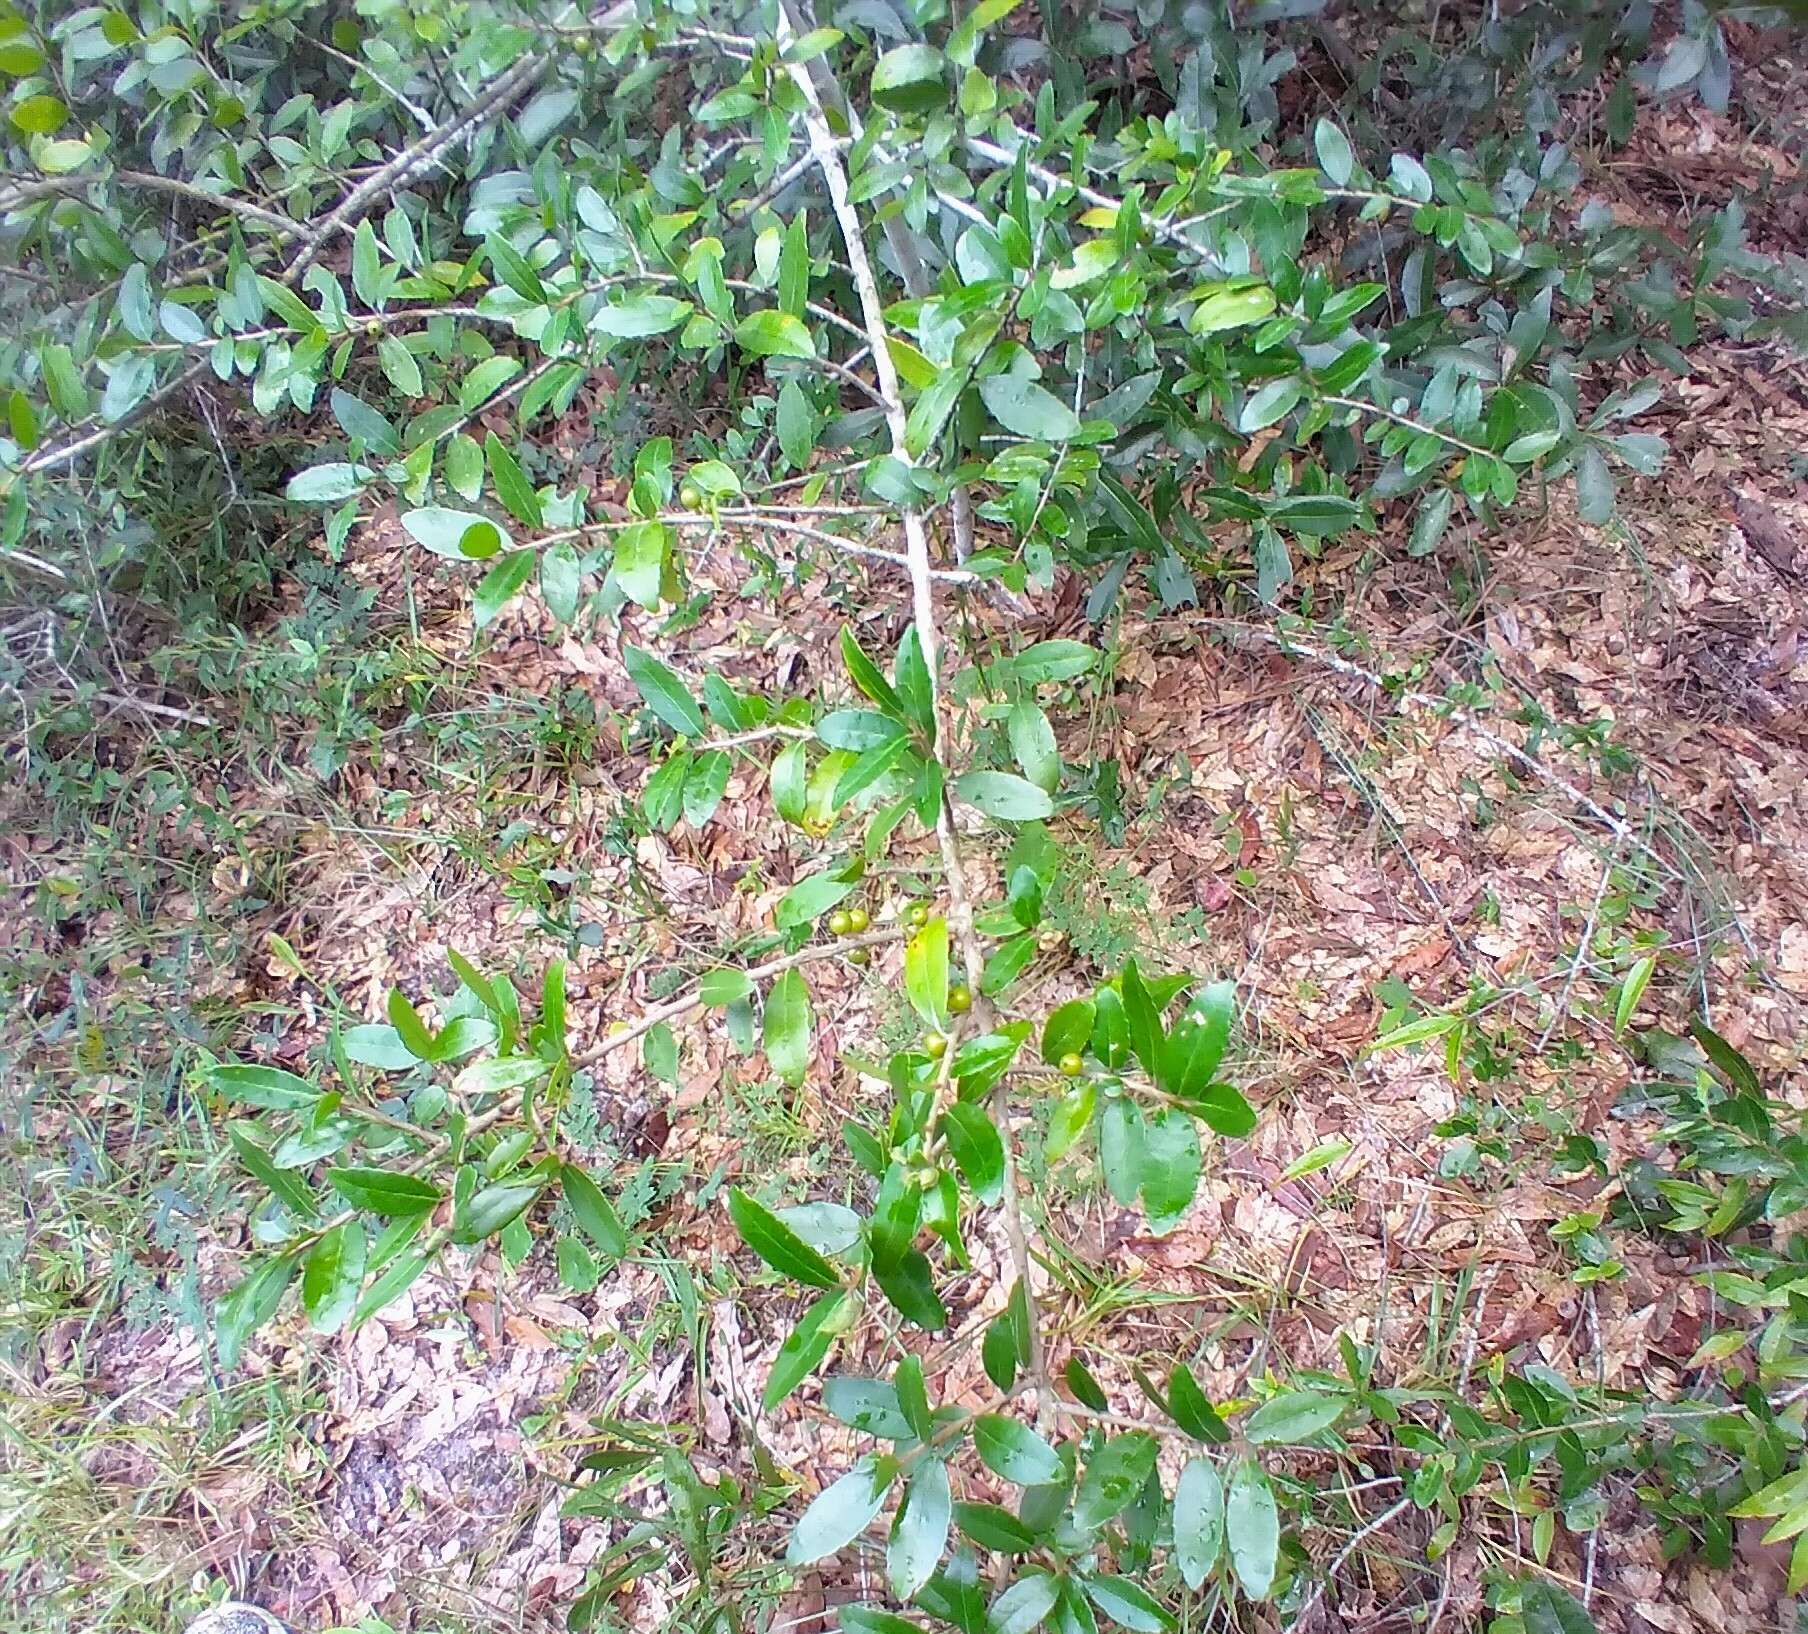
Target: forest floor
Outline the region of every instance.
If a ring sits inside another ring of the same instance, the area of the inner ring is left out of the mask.
[[[610,631],[562,635],[530,596],[474,646],[465,579],[400,547],[393,518],[377,518],[334,566],[310,548],[244,650],[205,652],[209,729],[121,718],[81,777],[82,829],[21,808],[0,817],[10,1014],[0,1068],[22,1090],[5,1128],[22,1229],[1,1255],[16,1346],[0,1372],[11,1450],[0,1498],[0,1572],[40,1597],[18,1626],[168,1627],[224,1582],[311,1631],[377,1614],[397,1628],[555,1627],[620,1523],[564,1510],[575,1458],[606,1423],[694,1423],[698,1464],[758,1484],[785,1470],[805,1493],[847,1467],[854,1440],[798,1398],[760,1419],[758,1389],[797,1302],[776,1284],[733,1293],[723,1187],[749,1174],[802,1195],[839,1195],[841,1118],[884,1092],[858,1069],[859,1041],[905,1036],[894,954],[818,984],[818,1018],[842,1066],[787,1091],[712,1018],[687,1032],[675,1087],[613,1056],[586,1137],[620,1175],[638,1253],[590,1291],[562,1283],[549,1255],[457,1254],[354,1336],[324,1341],[286,1311],[221,1378],[195,1323],[249,1252],[225,1139],[186,1087],[203,1043],[281,1065],[302,1062],[335,1006],[374,1019],[391,984],[423,1000],[448,989],[444,950],[524,973],[568,953],[574,1049],[670,990],[661,977],[759,927],[813,848],[774,818],[760,776],[742,769],[709,826],[664,837],[623,819],[646,769],[619,738],[636,702]],[[1640,425],[1670,438],[1668,469],[1625,495],[1626,528],[1596,531],[1534,498],[1502,536],[1453,536],[1423,560],[1392,536],[1338,543],[1294,587],[1337,618],[1278,642],[1274,625],[1133,604],[1103,630],[1082,625],[1077,583],[1034,603],[1036,634],[1078,635],[1105,649],[1107,683],[1061,729],[1071,763],[1116,768],[1093,817],[1057,825],[1066,863],[1050,919],[1065,937],[1024,980],[1037,1002],[1083,989],[1124,958],[1237,978],[1246,1015],[1241,1074],[1262,1118],[1249,1141],[1217,1143],[1193,1214],[1163,1238],[1031,1151],[1032,1211],[1059,1249],[1040,1268],[1043,1304],[1113,1396],[1134,1400],[1131,1367],[1188,1356],[1216,1394],[1265,1369],[1336,1368],[1338,1332],[1378,1345],[1382,1378],[1465,1380],[1498,1357],[1662,1399],[1675,1392],[1713,1317],[1710,1294],[1654,1242],[1622,1241],[1622,1274],[1581,1288],[1552,1225],[1603,1200],[1595,1173],[1555,1161],[1574,1135],[1626,1149],[1646,1134],[1614,1109],[1641,1069],[1604,1012],[1605,996],[1653,938],[1663,951],[1636,1023],[1679,1031],[1702,1010],[1780,1092],[1802,1093],[1808,996],[1808,369],[1774,344],[1709,348]],[[728,540],[690,565],[709,610],[674,643],[680,669],[796,689],[830,673],[843,620],[889,648],[908,600],[897,580],[822,579],[755,600]],[[1755,1547],[1731,1574],[1666,1560],[1630,1498],[1586,1553],[1562,1543],[1554,1560],[1611,1634],[1774,1627],[1782,1565]],[[1326,1629],[1384,1627],[1384,1613],[1443,1599],[1451,1629],[1482,1626],[1483,1572],[1530,1549],[1511,1513],[1477,1522],[1427,1569],[1425,1516],[1409,1508],[1371,1537]],[[1365,1052],[1390,1024],[1460,1001],[1477,981],[1498,989],[1498,1071],[1448,1077],[1439,1051]],[[1539,707],[1533,769],[1499,751],[1529,729],[1414,705],[1471,681]],[[924,1356],[946,1400],[977,1392],[980,1309],[955,1286],[951,1335]],[[1701,126],[1649,137],[1729,190],[1770,155]],[[859,1564],[785,1590],[773,1624],[812,1634]],[[668,1620],[659,1573],[622,1588],[608,1615],[638,1629]],[[979,1238],[972,1288],[992,1288],[1004,1244]],[[1334,1140],[1348,1151],[1299,1179],[1287,1167]],[[1350,1537],[1329,1531],[1300,1540],[1322,1562]],[[970,608],[979,653],[1003,615]]]

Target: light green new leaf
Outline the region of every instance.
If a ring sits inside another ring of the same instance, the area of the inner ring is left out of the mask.
[[[1012,750],[1027,779],[1048,794],[1053,795],[1059,786],[1062,773],[1062,761],[1052,727],[1045,712],[1031,698],[1022,698],[1013,706],[1007,721],[1007,729]]]
[[[734,336],[737,345],[751,355],[814,359],[817,351],[810,331],[800,318],[789,312],[772,309],[764,309],[747,314],[736,326]]]
[[[928,921],[908,942],[905,954],[905,983],[908,1000],[925,1023],[939,1031],[945,1031],[948,1025],[949,933],[946,919],[938,916]]]
[[[326,1232],[308,1254],[302,1268],[302,1302],[313,1329],[326,1335],[338,1332],[351,1316],[356,1306],[366,1264],[367,1238],[362,1222],[352,1218]]]

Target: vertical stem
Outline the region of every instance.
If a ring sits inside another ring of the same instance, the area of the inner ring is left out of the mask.
[[[823,176],[861,306],[894,457],[907,466],[914,464],[907,447],[907,417],[897,372],[887,343],[883,303],[838,146],[826,118],[819,86],[805,65],[791,64],[787,70],[804,100],[803,115],[813,154]],[[932,713],[931,751],[946,767],[939,666],[940,644],[927,530],[921,510],[909,504],[901,512],[917,631],[930,681]],[[1006,1183],[1002,1211],[1014,1266],[1031,1314],[1030,1370],[1037,1392],[1039,1417],[1047,1421],[1054,1409],[1054,1396],[1046,1372],[1007,1120],[1000,1111],[1000,1134],[1006,1146]],[[968,985],[978,994],[983,961],[949,802],[944,797],[936,824],[950,906],[948,916],[961,952]],[[781,4],[776,31],[782,47],[794,36],[792,21]]]

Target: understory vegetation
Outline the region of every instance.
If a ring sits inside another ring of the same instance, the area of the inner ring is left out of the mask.
[[[1546,1634],[1794,1625],[1808,1564],[1808,1138],[1802,1127],[1804,702],[1799,670],[1804,326],[1798,33],[1786,11],[1588,4],[1342,6],[1032,0],[660,0],[54,5],[0,3],[0,682],[6,737],[0,1578],[18,1628],[170,1628],[222,1597],[258,1599],[302,1627],[998,1634],[1415,1628]]]

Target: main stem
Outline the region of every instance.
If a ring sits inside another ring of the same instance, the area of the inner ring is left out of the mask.
[[[805,65],[791,64],[787,70],[803,98],[803,115],[811,149],[825,182],[860,303],[894,457],[908,467],[914,464],[907,445],[908,417],[886,334],[884,307],[858,215],[853,205],[839,147],[827,121],[819,89]],[[907,564],[912,583],[914,619],[929,679],[932,714],[931,751],[946,766],[939,666],[940,653],[935,596],[936,574],[931,562],[925,518],[914,504],[902,508]],[[994,1105],[1007,1154],[1003,1206],[1006,1233],[1017,1277],[1030,1311],[1030,1371],[1037,1393],[1038,1417],[1048,1422],[1054,1410],[1054,1395],[1047,1372],[1014,1167],[1007,1108],[999,1101]],[[945,795],[935,823],[949,898],[949,919],[960,949],[969,988],[979,994],[983,960],[949,802]],[[777,32],[782,47],[794,34],[784,6],[779,7]]]

